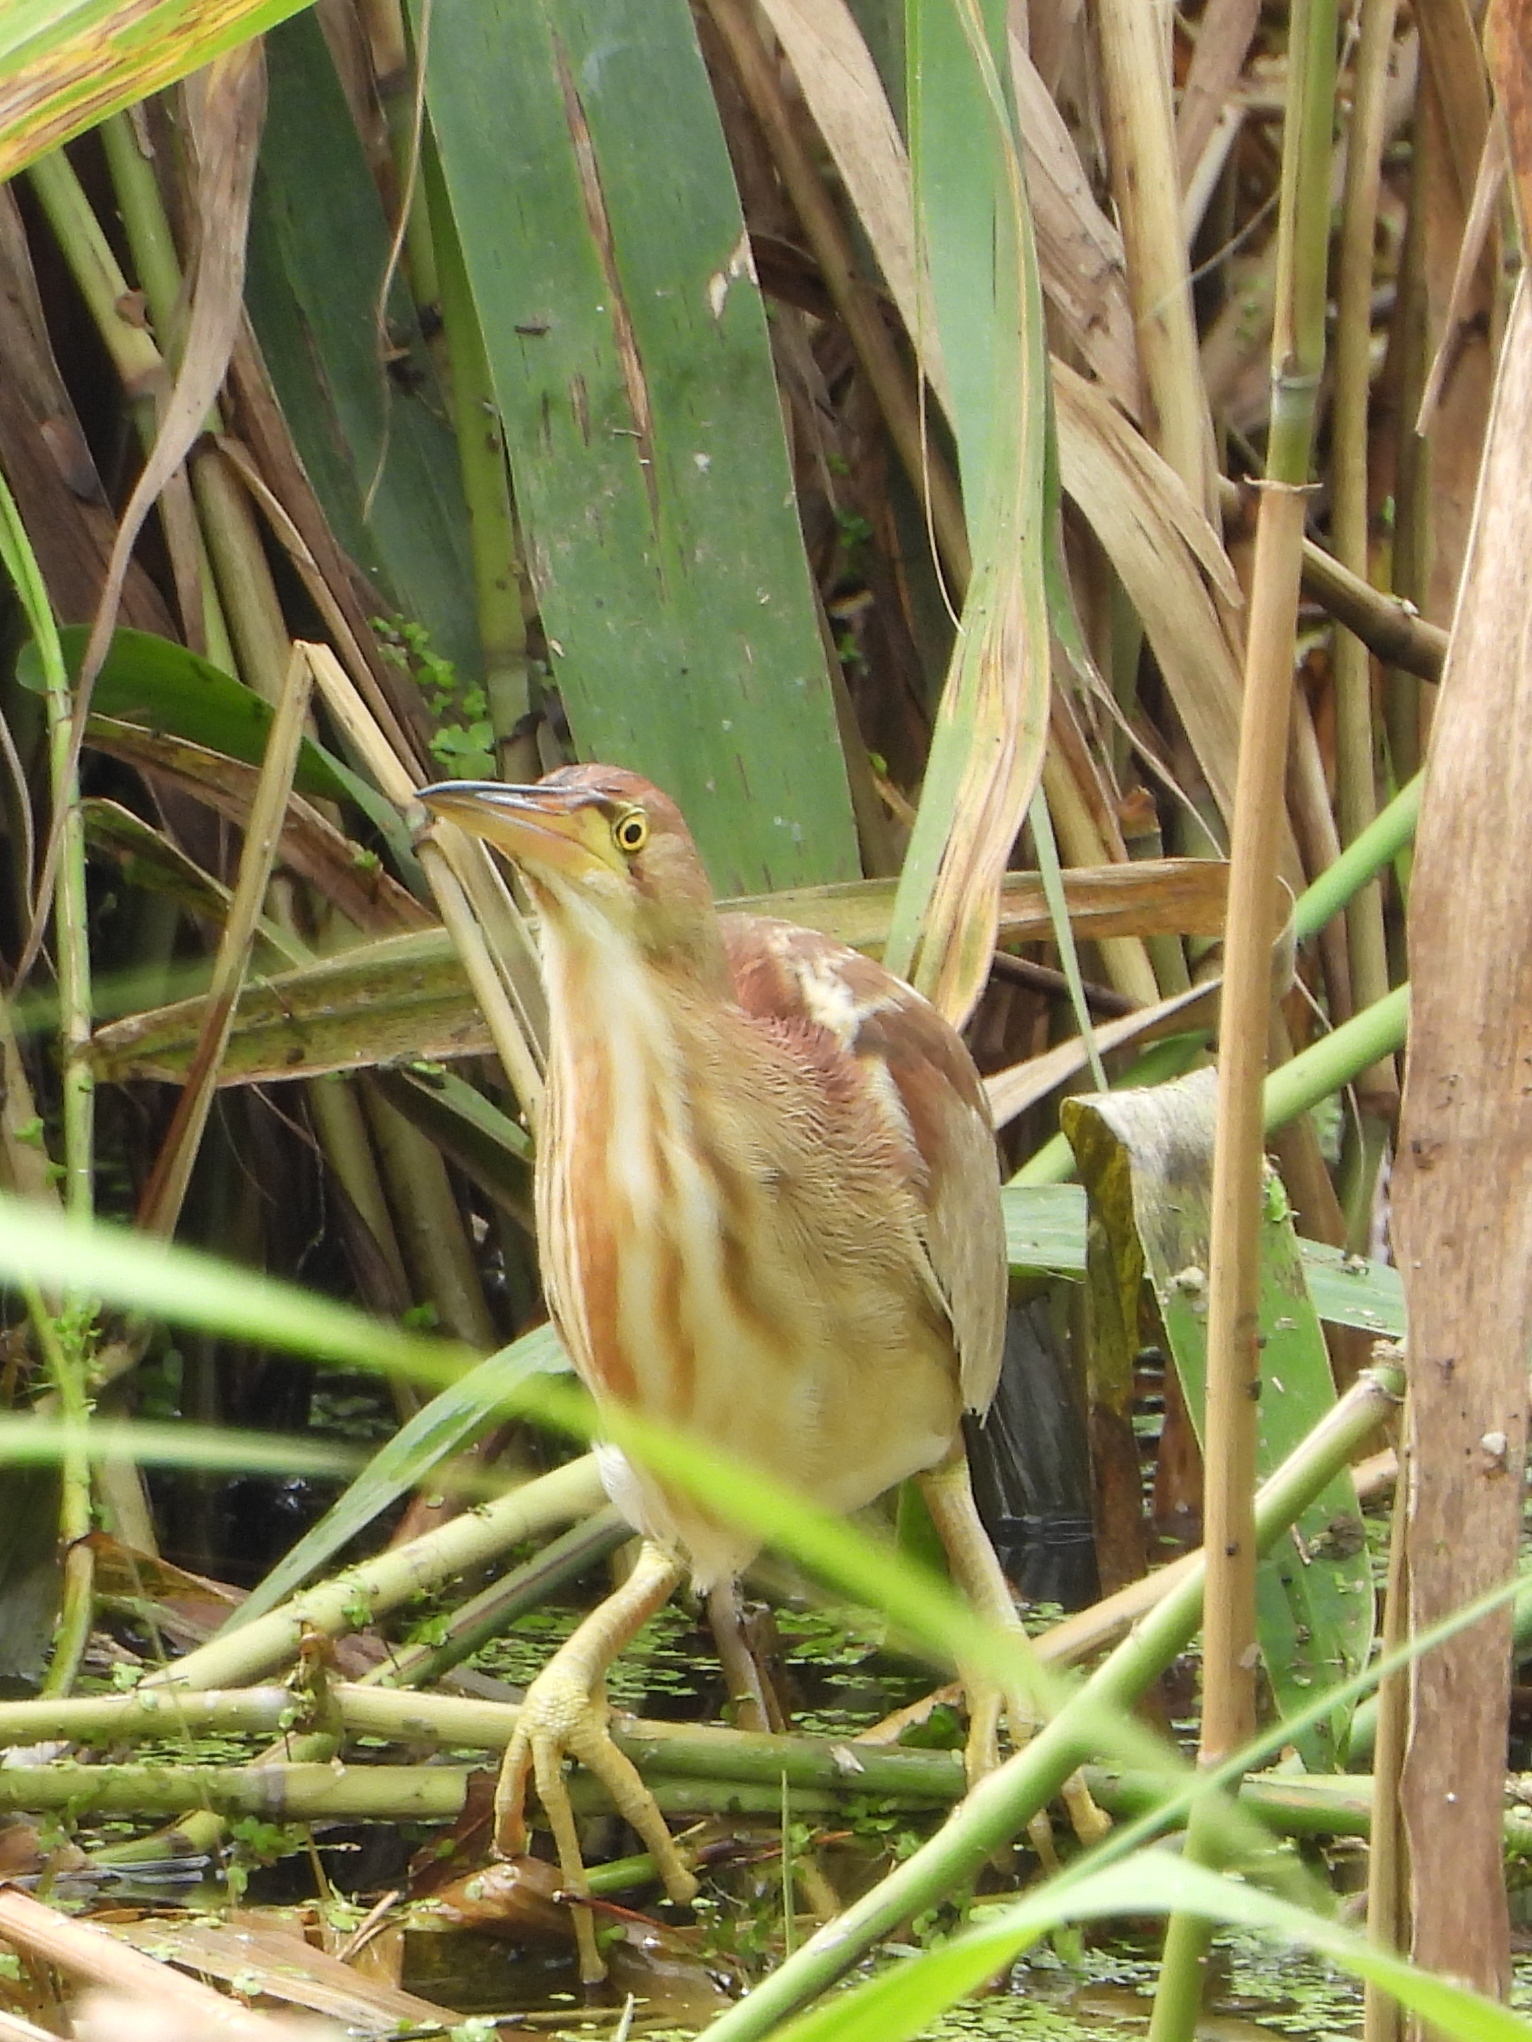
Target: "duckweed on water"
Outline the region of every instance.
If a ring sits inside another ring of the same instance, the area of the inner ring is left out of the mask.
[[[695,1701],[700,1687],[706,1686],[713,1672],[705,1642],[682,1607],[670,1604],[655,1615],[611,1666],[607,1680],[608,1697],[617,1708],[642,1713],[655,1713],[656,1698],[682,1698]],[[522,1615],[503,1636],[486,1645],[470,1663],[480,1671],[518,1687],[527,1687],[584,1617],[583,1608],[545,1607]]]

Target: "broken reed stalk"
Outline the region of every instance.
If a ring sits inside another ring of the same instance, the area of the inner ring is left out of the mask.
[[[416,1594],[429,1591],[470,1568],[493,1561],[520,1540],[598,1509],[605,1500],[593,1456],[586,1455],[527,1483],[516,1490],[302,1592],[286,1604],[210,1641],[152,1678],[152,1685],[192,1689],[240,1685],[293,1662],[306,1631],[338,1636],[362,1628]]]

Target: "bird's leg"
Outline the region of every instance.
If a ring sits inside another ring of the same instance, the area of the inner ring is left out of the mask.
[[[530,1776],[552,1829],[565,1886],[575,1895],[588,1895],[589,1887],[562,1767],[565,1754],[586,1766],[604,1784],[621,1816],[637,1831],[653,1857],[669,1897],[683,1904],[694,1898],[698,1884],[685,1865],[655,1801],[631,1761],[614,1745],[607,1724],[605,1670],[675,1589],[683,1570],[656,1546],[645,1541],[629,1578],[587,1617],[528,1687],[501,1769],[495,1799],[495,1847],[503,1857],[519,1856],[527,1849],[525,1798]],[[576,1906],[574,1918],[583,1980],[594,1983],[605,1976],[588,1908]]]
[[[745,1630],[738,1580],[732,1578],[715,1584],[707,1596],[707,1612],[725,1679],[737,1729],[765,1734],[784,1726],[774,1721],[764,1676]]]
[[[1020,1635],[1023,1628],[994,1550],[974,1502],[966,1457],[960,1447],[943,1463],[917,1478],[947,1555],[956,1582],[979,1617]],[[962,1669],[971,1719],[965,1759],[970,1785],[998,1764],[998,1724],[1003,1709],[1014,1747],[1021,1748],[1039,1721],[1036,1700],[1020,1682],[1001,1691],[990,1677]],[[1076,1770],[1059,1790],[1076,1834],[1083,1843],[1094,1842],[1110,1827],[1110,1820],[1094,1802],[1081,1774]],[[1028,1825],[1029,1839],[1046,1865],[1056,1862],[1047,1810],[1040,1810]]]

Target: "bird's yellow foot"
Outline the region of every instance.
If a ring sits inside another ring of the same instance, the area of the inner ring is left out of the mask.
[[[553,1835],[565,1887],[577,1899],[590,1891],[563,1769],[565,1755],[581,1763],[604,1784],[620,1815],[636,1830],[652,1856],[669,1898],[683,1904],[694,1898],[698,1886],[670,1834],[660,1809],[631,1761],[617,1748],[610,1735],[604,1680],[607,1665],[670,1594],[680,1571],[657,1547],[645,1546],[629,1580],[582,1623],[528,1688],[501,1769],[495,1800],[495,1848],[504,1857],[523,1856],[528,1845],[527,1787],[533,1783]],[[593,1983],[605,1976],[588,1907],[575,1906],[575,1923],[582,1978]]]
[[[1039,1718],[1025,1695],[1018,1691],[1004,1692],[981,1678],[970,1677],[964,1684],[969,1707],[969,1732],[965,1749],[965,1769],[970,1788],[1000,1764],[999,1725],[1004,1718],[1013,1750],[1021,1750],[1039,1726]],[[1075,1834],[1082,1845],[1093,1844],[1111,1828],[1111,1819],[1095,1802],[1080,1771],[1074,1771],[1058,1791]],[[1048,1810],[1040,1809],[1027,1824],[1027,1838],[1043,1865],[1051,1871],[1059,1864]]]

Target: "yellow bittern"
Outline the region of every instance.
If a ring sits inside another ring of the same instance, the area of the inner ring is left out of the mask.
[[[982,1615],[1010,1627],[1019,1619],[973,1502],[960,1432],[962,1413],[986,1411],[998,1378],[1008,1280],[996,1148],[980,1079],[959,1036],[925,1000],[875,962],[819,934],[782,921],[717,912],[700,858],[676,805],[627,770],[584,765],[558,770],[535,786],[452,781],[421,790],[425,807],[511,856],[537,908],[549,1008],[548,1082],[537,1144],[536,1215],[547,1301],[575,1367],[599,1405],[627,1406],[772,1473],[833,1513],[853,1512],[907,1477],[917,1476],[959,1584]],[[651,1851],[673,1899],[696,1892],[653,1799],[607,1732],[604,1669],[689,1570],[699,1590],[728,1598],[760,1543],[604,1448],[605,1484],[645,1542],[629,1580],[582,1624],[529,1688],[497,1793],[497,1845],[509,1855],[525,1849],[529,1775],[548,1815],[569,1889],[588,1891],[561,1763],[570,1754],[599,1776]],[[1026,1696],[970,1681],[969,1773],[993,1766],[1002,1708],[1020,1737],[1031,1719]],[[586,1975],[601,1975],[588,1919],[578,1910]]]

